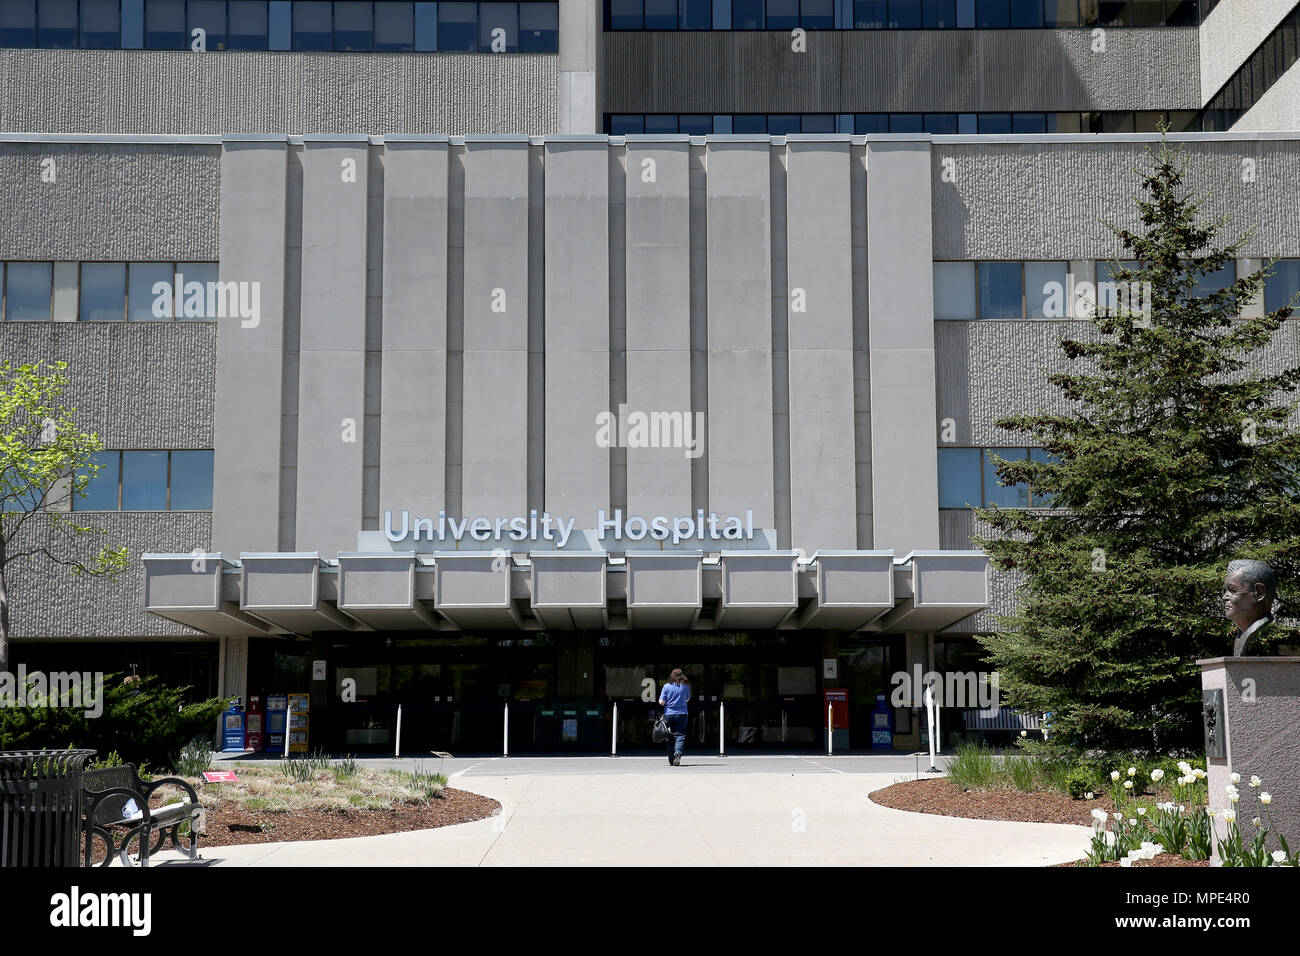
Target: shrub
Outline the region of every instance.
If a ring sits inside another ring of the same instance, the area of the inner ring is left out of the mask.
[[[1002,781],[1002,771],[992,749],[983,743],[963,743],[958,746],[956,754],[946,767],[947,774],[953,783],[964,790],[996,788]]]
[[[1061,786],[1073,799],[1084,799],[1088,793],[1095,792],[1098,788],[1091,775],[1081,768],[1071,768],[1065,775]]]
[[[183,747],[173,767],[173,771],[177,776],[188,777],[198,777],[210,766],[215,754],[204,737],[196,737]]]

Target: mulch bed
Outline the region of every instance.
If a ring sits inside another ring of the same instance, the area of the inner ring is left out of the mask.
[[[1091,810],[1100,808],[1109,814],[1116,809],[1106,793],[1098,792],[1094,800],[1076,800],[1065,794],[1049,791],[985,790],[963,791],[945,777],[898,783],[870,794],[869,799],[880,805],[901,810],[973,819],[1022,822],[1070,824],[1092,827]],[[1162,854],[1153,860],[1133,862],[1132,866],[1209,866],[1209,861],[1187,861],[1173,854]],[[1118,861],[1101,865],[1119,867]],[[1062,866],[1076,866],[1080,863],[1067,863]]]
[[[391,810],[358,809],[338,810],[296,810],[291,812],[247,811],[232,802],[223,801],[216,811],[209,809],[206,816],[207,835],[199,838],[199,848],[277,842],[339,839],[427,829],[481,820],[501,811],[498,801],[476,794],[446,787],[440,796],[427,804],[403,805]]]

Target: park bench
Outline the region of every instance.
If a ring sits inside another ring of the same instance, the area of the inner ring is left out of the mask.
[[[170,777],[147,782],[139,778],[133,765],[125,765],[85,771],[83,783],[84,815],[84,866],[92,866],[94,839],[102,840],[106,851],[102,867],[110,864],[114,853],[118,854],[124,866],[131,866],[128,850],[132,840],[138,836],[140,866],[148,867],[150,854],[158,852],[169,836],[173,847],[187,852],[191,861],[197,859],[197,837],[202,824],[203,812],[194,789],[181,779]],[[153,793],[165,785],[179,787],[188,797],[188,801],[179,800],[154,809],[148,805]],[[179,829],[189,823],[189,847],[181,847]],[[119,844],[115,844],[114,833],[124,831]]]

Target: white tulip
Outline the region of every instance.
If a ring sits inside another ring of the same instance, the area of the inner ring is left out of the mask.
[[[1262,792],[1259,798],[1261,803],[1265,805],[1269,805],[1272,799],[1270,794],[1266,792]]]
[[[1195,768],[1192,772],[1193,776],[1199,779],[1204,779],[1207,775],[1206,771],[1199,768]]]
[[[1114,819],[1119,820],[1123,820],[1123,814],[1117,811],[1113,813]]]
[[[1262,782],[1261,778],[1256,775],[1252,775],[1250,779],[1250,787],[1258,787]]]
[[[1286,860],[1286,853],[1282,850],[1277,850],[1272,853],[1273,862],[1281,864]]]
[[[1126,858],[1120,860],[1120,866],[1124,868],[1131,867],[1132,863],[1131,859],[1126,857]]]
[[[1130,818],[1129,821],[1130,826],[1136,826],[1138,822],[1139,821],[1135,818]]]
[[[1127,775],[1130,777],[1134,776],[1137,772],[1135,767],[1130,766],[1127,771]]]
[[[1137,809],[1137,813],[1139,816],[1143,816],[1147,813],[1146,808],[1142,807]]]
[[[1112,781],[1118,781],[1120,775],[1118,771],[1111,771],[1110,777]]]
[[[1094,794],[1091,790],[1085,794],[1085,798],[1089,800],[1094,799]]]
[[[1231,809],[1225,809],[1223,812],[1223,817],[1226,822],[1231,823],[1235,822],[1236,816],[1236,812]]]
[[[1257,827],[1261,826],[1261,819],[1257,817],[1252,820],[1252,825]]]
[[[1184,774],[1190,774],[1192,769],[1189,763],[1185,761],[1179,761],[1177,764],[1177,768]]]
[[[1241,777],[1239,773],[1233,772],[1230,776],[1230,780],[1234,785],[1240,783]]]
[[[1153,782],[1158,782],[1164,778],[1164,770],[1157,768],[1151,772],[1151,778]]]

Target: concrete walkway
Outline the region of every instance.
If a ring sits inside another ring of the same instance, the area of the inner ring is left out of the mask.
[[[503,813],[487,820],[418,832],[335,840],[209,848],[200,852],[209,865],[258,866],[489,866],[644,865],[661,860],[666,846],[671,845],[675,863],[694,866],[857,865],[1043,866],[1082,858],[1092,831],[1082,826],[977,821],[892,810],[870,802],[868,792],[912,777],[869,757],[688,757],[683,767],[669,768],[663,757],[618,757],[484,759],[455,770],[450,786],[493,797],[503,805]]]

